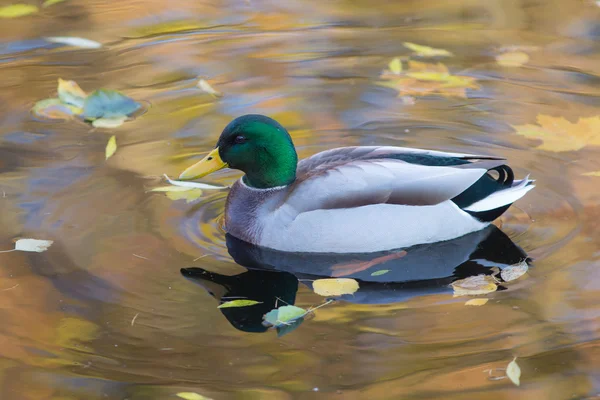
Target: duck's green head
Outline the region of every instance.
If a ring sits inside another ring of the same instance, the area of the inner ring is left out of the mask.
[[[260,188],[268,188],[289,185],[296,179],[297,155],[289,133],[276,121],[263,115],[246,115],[237,118],[230,122],[223,131],[217,143],[217,147],[202,160],[188,168],[180,175],[180,179],[190,180],[203,177],[213,172],[226,167],[240,170],[245,173],[244,182],[251,187]]]

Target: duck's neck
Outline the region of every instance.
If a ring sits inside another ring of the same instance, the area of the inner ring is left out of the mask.
[[[296,178],[297,160],[297,155],[293,144],[289,143],[288,145],[284,145],[261,152],[258,162],[245,170],[244,183],[249,186],[260,189],[265,189],[282,186],[287,186],[294,182]]]

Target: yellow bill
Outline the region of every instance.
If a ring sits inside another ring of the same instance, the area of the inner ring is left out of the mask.
[[[204,158],[200,161],[193,165],[188,168],[180,174],[179,179],[184,180],[190,180],[200,178],[210,174],[211,173],[226,167],[228,167],[227,163],[223,162],[219,154],[219,148],[217,147],[212,151]]]

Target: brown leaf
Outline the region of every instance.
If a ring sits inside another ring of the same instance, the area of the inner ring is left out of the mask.
[[[497,282],[495,278],[489,275],[482,275],[471,276],[464,279],[455,281],[451,285],[454,291],[454,296],[475,295],[481,295],[493,292],[497,290]]]
[[[600,146],[600,117],[580,118],[575,124],[562,117],[554,117],[541,114],[537,116],[537,125],[531,124],[513,126],[517,134],[528,138],[541,140],[543,143],[536,147],[541,150],[556,152],[575,151],[579,150],[589,145]]]

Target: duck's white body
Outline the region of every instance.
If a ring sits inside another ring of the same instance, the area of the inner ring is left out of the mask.
[[[452,239],[483,228],[504,211],[510,204],[534,187],[529,180],[513,181],[511,170],[498,158],[393,147],[347,147],[322,152],[298,163],[297,180],[292,185],[266,189],[256,189],[245,184],[242,178],[234,184],[228,198],[225,219],[225,228],[231,235],[253,244],[278,250],[298,252],[348,253],[375,252]],[[497,181],[486,173],[495,169],[500,175]]]

